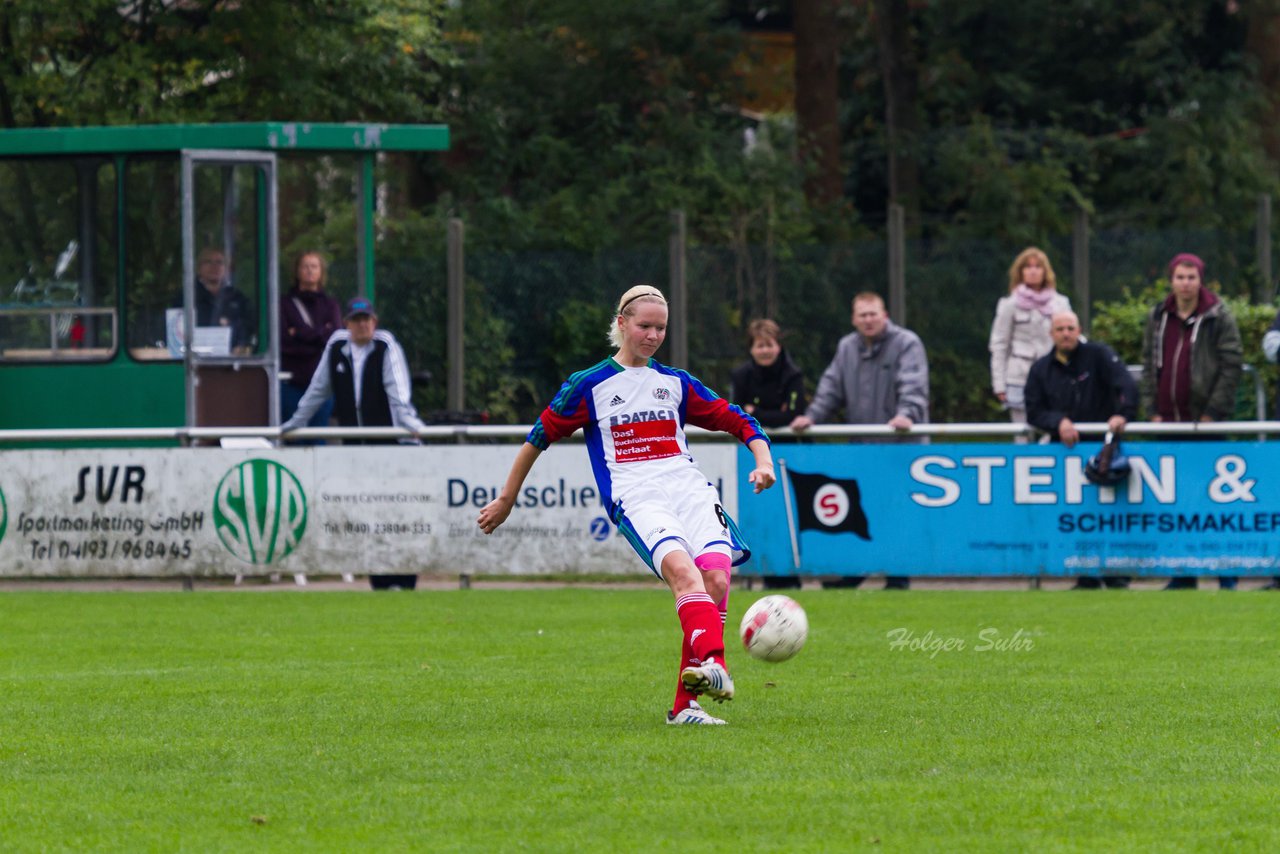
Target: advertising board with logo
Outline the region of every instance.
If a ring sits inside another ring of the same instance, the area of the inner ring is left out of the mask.
[[[498,493],[515,452],[515,445],[328,447],[253,451],[203,448],[0,451],[0,575],[19,577],[208,576],[278,572],[355,573],[635,574],[646,570],[606,518],[585,450],[565,442],[542,454],[505,525],[487,537],[474,524],[481,508]],[[694,443],[693,452],[747,539],[754,556],[737,574],[1059,575],[1280,575],[1280,478],[1280,445],[1254,442],[1136,442],[1125,443],[1131,470],[1124,483],[1097,487],[1083,476],[1089,452],[1055,445],[775,444],[780,484],[757,496],[737,480],[752,468],[750,453],[731,443]]]
[[[1119,485],[1099,487],[1085,478],[1084,467],[1098,445],[1070,450],[1060,445],[774,444],[774,456],[779,462],[780,487],[758,496],[744,495],[739,520],[753,547],[753,562],[742,571],[762,574],[865,575],[1077,575],[1103,573],[1134,575],[1278,575],[1280,564],[1280,445],[1257,442],[1151,442],[1126,442],[1130,472]],[[750,457],[742,454],[738,465],[749,465]]]
[[[325,574],[390,572],[534,574],[565,573],[634,573],[647,571],[606,518],[586,452],[581,446],[566,442],[545,452],[518,497],[516,509],[503,527],[487,537],[475,525],[480,510],[501,488],[516,450],[514,445],[326,447],[252,451],[198,448],[0,451],[0,577],[123,577],[210,576],[277,572]],[[736,459],[733,446],[705,444],[693,448],[701,470],[720,487],[726,508],[732,513],[737,506]]]

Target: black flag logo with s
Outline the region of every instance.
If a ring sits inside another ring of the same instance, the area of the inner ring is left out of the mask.
[[[827,533],[852,533],[867,541],[872,540],[867,518],[861,504],[861,494],[857,480],[836,478],[820,474],[809,474],[787,470],[796,499],[798,526],[800,530],[811,530]]]

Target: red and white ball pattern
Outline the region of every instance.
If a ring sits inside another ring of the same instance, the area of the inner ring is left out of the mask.
[[[807,638],[808,630],[807,615],[799,604],[785,595],[776,594],[763,597],[754,603],[746,612],[740,625],[740,634],[745,650],[754,658],[772,662],[781,662],[793,657],[803,646]]]

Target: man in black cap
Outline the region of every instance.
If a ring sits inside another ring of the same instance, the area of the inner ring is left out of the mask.
[[[385,426],[403,427],[416,432],[424,427],[411,401],[410,372],[402,349],[392,334],[377,328],[377,316],[372,302],[364,297],[357,297],[348,301],[344,315],[346,329],[335,332],[330,338],[317,369],[293,416],[281,428],[284,433],[305,425],[317,408],[332,396],[335,400],[334,414],[342,427]],[[347,440],[355,444],[394,443],[395,440]]]
[[[281,426],[282,433],[305,426],[313,414],[331,396],[335,399],[334,414],[342,427],[402,427],[416,432],[425,428],[411,401],[410,373],[403,351],[392,334],[377,328],[377,316],[372,302],[363,296],[348,301],[344,315],[345,329],[336,331],[329,339],[317,369],[293,416]],[[416,586],[417,575],[370,575],[370,583],[376,590],[397,587],[412,589]],[[384,440],[345,440],[352,444],[394,444],[396,439]]]

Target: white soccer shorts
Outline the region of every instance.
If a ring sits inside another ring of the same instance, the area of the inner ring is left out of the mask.
[[[634,487],[617,500],[610,515],[621,533],[654,573],[660,577],[662,561],[671,551],[684,550],[694,559],[705,553],[716,552],[729,556],[735,566],[749,559],[750,553],[734,521],[722,507],[719,494],[700,472],[692,468],[688,476],[671,477],[665,473],[660,479]]]

